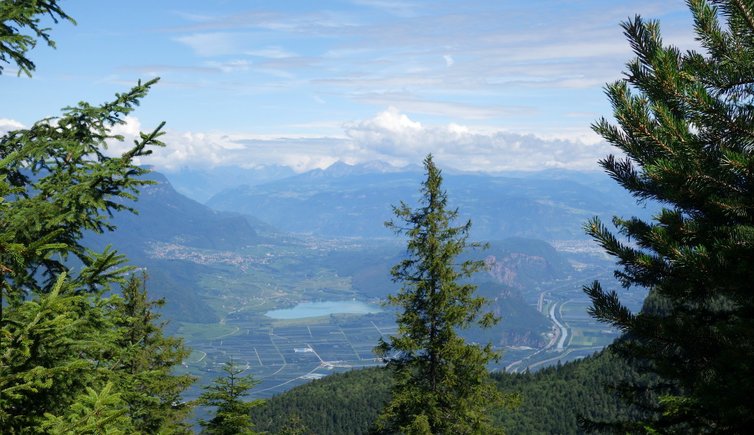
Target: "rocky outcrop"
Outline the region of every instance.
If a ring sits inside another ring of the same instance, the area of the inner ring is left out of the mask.
[[[493,277],[495,281],[510,287],[518,288],[522,288],[523,284],[519,278],[520,273],[525,270],[529,274],[533,272],[545,273],[549,267],[548,263],[544,257],[513,252],[499,257],[490,255],[485,258],[485,266],[488,274]]]

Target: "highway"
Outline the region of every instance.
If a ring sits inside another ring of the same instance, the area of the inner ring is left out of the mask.
[[[556,326],[559,330],[559,338],[557,343],[556,350],[560,352],[563,351],[565,343],[568,337],[568,330],[558,319],[556,315],[556,309],[558,310],[558,314],[560,314],[560,308],[563,304],[560,302],[554,302],[550,308],[549,315],[550,319]]]

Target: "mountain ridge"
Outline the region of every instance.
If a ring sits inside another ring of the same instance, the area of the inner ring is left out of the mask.
[[[365,165],[347,165],[342,162],[324,170],[320,169],[254,186],[240,186],[222,191],[205,202],[208,206],[220,210],[251,214],[266,222],[273,222],[282,230],[294,233],[332,236],[385,238],[391,236],[381,225],[392,218],[392,207],[402,200],[411,206],[417,198],[423,174],[410,168],[397,168],[388,172],[376,172]],[[452,206],[459,208],[462,219],[472,219],[472,237],[483,240],[524,237],[549,240],[566,239],[587,239],[582,229],[584,222],[596,215],[608,221],[614,215],[629,215],[636,211],[636,200],[620,189],[605,187],[598,175],[551,171],[541,177],[531,174],[521,178],[463,173],[444,173],[445,186]],[[647,209],[648,213],[654,208],[650,205]]]

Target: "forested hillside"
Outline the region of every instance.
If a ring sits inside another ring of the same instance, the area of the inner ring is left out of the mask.
[[[300,136],[304,156],[286,157],[290,167],[271,166],[254,175],[230,171],[209,187],[184,178],[184,187],[199,197],[230,187],[208,201],[217,211],[179,194],[165,178],[142,164],[172,137],[190,142],[211,136],[209,162],[225,161],[223,153],[238,157],[260,143],[285,143],[265,133],[234,140],[233,135],[169,134],[163,121],[144,133],[133,113],[161,79],[140,80],[99,105],[80,102],[26,125],[0,116],[0,412],[0,434],[191,434],[348,434],[657,433],[746,434],[754,427],[754,201],[754,0],[688,0],[685,5],[693,21],[694,47],[684,51],[663,41],[659,22],[633,16],[620,25],[634,55],[622,78],[605,86],[613,116],[599,119],[591,128],[616,151],[598,161],[613,183],[600,176],[554,171],[544,178],[448,171],[447,184],[435,158],[460,145],[473,165],[487,165],[493,154],[484,148],[516,134],[469,135],[466,127],[454,124],[431,132],[391,107],[376,120],[351,123],[337,144],[362,159],[391,149],[398,161],[424,153],[424,171],[381,163],[348,164],[313,151],[327,139]],[[43,85],[28,54],[39,44],[55,48],[51,25],[76,24],[55,0],[0,0],[0,73],[33,76],[32,87]],[[257,68],[264,58],[278,66],[261,70],[284,80],[295,78],[280,65],[313,65],[354,50],[331,50],[305,59],[276,47],[238,53],[255,60],[217,59],[239,49],[225,32],[172,38],[193,48],[203,60],[200,67],[169,66],[168,71],[232,74]],[[181,32],[222,28],[236,21],[177,10],[170,13],[192,23]],[[377,7],[393,19],[416,19],[415,11],[387,2],[352,2],[351,7]],[[560,168],[567,150],[531,154],[535,162]],[[264,24],[245,27],[305,30],[300,22],[268,22],[268,14],[252,14]],[[434,54],[451,76],[472,59]],[[318,15],[306,18],[321,32],[338,20]],[[512,156],[526,147],[516,140],[506,146]],[[146,33],[170,32],[161,22]],[[185,170],[183,176],[213,172]]]
[[[511,409],[501,409],[495,412],[495,422],[511,434],[546,433],[568,434],[580,432],[579,420],[610,421],[619,416],[639,417],[639,411],[628,406],[619,396],[620,384],[638,380],[638,374],[609,351],[576,362],[550,367],[534,373],[514,374],[496,372],[492,376],[501,392],[518,394],[519,405]],[[368,432],[374,420],[388,400],[392,379],[386,369],[365,369],[330,376],[299,387],[268,400],[262,405],[252,410],[252,415],[260,430],[278,433],[287,427],[307,428],[304,433],[329,434],[362,434]],[[616,389],[604,388],[613,384]]]
[[[252,409],[251,414],[259,430],[279,434],[289,427],[297,427],[304,429],[303,433],[328,434],[354,434],[367,433],[372,424],[389,399],[389,392],[392,382],[388,372],[381,368],[355,370],[329,376],[309,383],[267,400],[260,406]]]
[[[212,323],[220,319],[214,311],[206,309],[206,302],[201,295],[202,290],[198,285],[202,275],[211,273],[211,269],[200,262],[178,261],[173,257],[166,258],[161,253],[173,247],[186,251],[186,255],[197,253],[236,251],[249,246],[255,246],[268,241],[265,235],[273,230],[268,225],[255,221],[252,217],[215,211],[177,192],[163,175],[157,172],[151,172],[143,178],[152,183],[143,187],[137,202],[127,202],[136,207],[138,214],[116,211],[110,219],[111,224],[117,227],[117,231],[108,234],[86,233],[83,245],[91,249],[100,250],[109,245],[115,246],[136,264],[148,269],[151,293],[157,297],[163,297],[171,302],[163,309],[166,317],[183,321]]]

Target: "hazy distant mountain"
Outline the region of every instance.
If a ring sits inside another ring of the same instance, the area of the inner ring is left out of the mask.
[[[315,169],[302,174],[301,178],[315,178],[327,177],[331,178],[349,176],[372,174],[404,173],[408,172],[413,173],[419,173],[423,170],[420,166],[412,165],[401,167],[394,166],[386,162],[380,161],[374,161],[357,164],[352,165],[341,161],[337,161],[325,169]]]
[[[216,211],[185,196],[176,191],[162,173],[152,172],[147,178],[157,183],[143,187],[137,201],[132,206],[138,211],[138,215],[130,213],[119,213],[112,219],[119,230],[111,236],[117,239],[122,238],[126,240],[118,240],[118,246],[138,249],[142,244],[155,241],[179,243],[191,247],[210,249],[235,249],[248,245],[259,243],[258,229],[270,229],[266,225],[251,218],[234,213]]]
[[[226,189],[243,185],[251,186],[269,182],[295,175],[294,171],[289,167],[273,165],[254,168],[243,168],[235,166],[225,166],[201,169],[197,168],[183,168],[173,171],[164,172],[164,174],[177,191],[196,201],[203,203],[216,193]]]
[[[532,305],[524,301],[522,291],[530,292],[543,282],[562,279],[572,274],[573,270],[565,257],[544,241],[531,239],[511,238],[490,243],[489,249],[468,251],[460,259],[485,260],[487,270],[474,275],[472,280],[478,287],[478,294],[487,298],[491,303],[489,308],[503,318],[500,326],[489,332],[475,331],[475,337],[482,337],[502,345],[511,344],[537,346],[544,344],[542,333],[549,330],[551,324]],[[352,286],[365,296],[381,298],[397,291],[400,286],[391,280],[390,269],[403,258],[404,246],[379,245],[360,255],[345,251],[333,251],[322,259],[322,265],[332,268],[341,276],[351,276]]]
[[[226,317],[236,298],[254,298],[256,289],[272,282],[293,292],[275,295],[275,300],[297,301],[291,298],[301,297],[301,283],[317,276],[347,277],[354,292],[364,299],[382,298],[398,289],[390,278],[390,268],[404,256],[404,245],[391,236],[390,243],[354,243],[341,246],[338,241],[315,238],[295,240],[254,219],[237,213],[219,212],[188,198],[176,191],[162,174],[153,173],[149,176],[156,184],[144,187],[134,206],[140,214],[120,213],[113,217],[117,232],[87,238],[91,247],[100,248],[108,243],[128,255],[133,264],[148,269],[148,287],[153,297],[165,297],[168,302],[163,311],[168,319],[200,323],[215,323]],[[469,258],[486,259],[490,270],[474,277],[481,293],[492,301],[490,308],[503,317],[503,324],[494,331],[475,331],[474,336],[485,337],[499,344],[541,346],[544,332],[549,331],[549,322],[523,298],[541,283],[565,278],[573,271],[567,261],[546,242],[528,239],[508,239],[496,242],[487,251],[468,252]],[[401,170],[385,165],[336,165],[330,169],[313,171],[265,185],[277,195],[310,200],[292,204],[313,206],[311,200],[327,192],[321,209],[289,211],[288,222],[293,220],[327,222],[327,209],[358,211],[369,215],[402,197],[414,198],[423,174],[417,167]],[[355,215],[353,219],[334,218],[333,224],[340,224],[359,235],[382,228],[381,223]],[[286,256],[247,264],[236,259],[257,258],[259,245],[281,247]],[[474,188],[464,200],[471,203],[479,188],[478,176],[448,175],[449,180],[463,187],[468,177],[475,181]],[[277,199],[264,207],[257,203],[254,212],[273,212],[264,208],[282,207]],[[235,295],[236,284],[245,295]]]
[[[156,297],[166,297],[169,301],[164,310],[168,317],[189,321],[210,322],[217,320],[213,312],[206,309],[206,304],[198,294],[197,277],[205,271],[201,265],[155,259],[148,253],[155,243],[170,243],[201,249],[231,250],[259,243],[265,238],[258,233],[271,231],[269,227],[251,218],[232,213],[215,211],[178,193],[161,173],[152,172],[147,178],[154,180],[156,184],[142,187],[139,200],[132,205],[139,211],[137,215],[127,212],[117,213],[111,220],[117,227],[116,231],[100,235],[88,235],[86,243],[97,250],[109,244],[128,256],[132,264],[148,268],[150,293]]]
[[[281,230],[325,236],[377,237],[392,237],[382,224],[393,217],[391,207],[402,200],[412,205],[417,197],[423,175],[419,167],[386,170],[365,165],[353,166],[340,162],[324,170],[316,170],[264,184],[253,186],[242,186],[226,190],[212,197],[206,204],[216,209],[251,214],[266,222],[272,222]],[[445,185],[451,206],[459,208],[462,218],[472,219],[474,238],[490,240],[517,236],[549,240],[585,238],[582,227],[587,218],[598,215],[609,220],[614,215],[629,216],[641,212],[634,199],[603,174],[547,171],[542,173],[521,173],[515,177],[478,174],[445,173]]]
[[[542,281],[561,279],[572,273],[573,269],[566,258],[547,242],[541,240],[521,238],[508,238],[508,239],[490,242],[489,247],[479,253],[486,258],[487,271],[486,271],[487,279],[519,290],[535,288]],[[469,252],[468,257],[473,258],[473,254]]]

